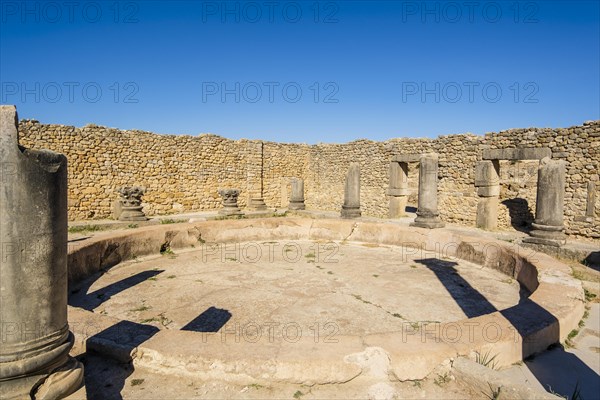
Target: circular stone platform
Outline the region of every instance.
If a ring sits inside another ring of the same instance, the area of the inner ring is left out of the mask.
[[[199,332],[210,332],[239,330],[242,334],[305,335],[359,335],[399,331],[408,323],[431,323],[450,322],[487,314],[516,305],[520,299],[518,282],[502,273],[464,260],[437,257],[436,253],[393,246],[351,243],[304,241],[267,241],[212,245],[204,244],[191,251],[173,253],[169,251],[147,260],[122,263],[94,281],[85,294],[80,292],[72,296],[70,304],[125,320],[153,325],[160,329],[187,330]]]
[[[499,366],[509,365],[565,339],[584,313],[582,285],[570,276],[570,268],[551,257],[508,243],[449,229],[428,230],[389,223],[299,218],[269,218],[263,219],[212,221],[156,226],[100,234],[71,244],[69,255],[70,306],[69,319],[79,345],[162,374],[221,380],[243,384],[284,382],[310,385],[345,383],[359,376],[373,374],[402,381],[423,379],[440,364],[458,356],[473,357],[475,353],[495,355]]]

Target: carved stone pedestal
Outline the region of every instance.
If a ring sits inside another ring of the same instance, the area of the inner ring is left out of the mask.
[[[218,192],[222,198],[223,209],[219,210],[219,214],[225,216],[244,215],[241,211],[238,206],[238,198],[241,192],[239,189],[219,189]]]
[[[122,197],[115,206],[115,213],[120,221],[145,221],[148,219],[145,215],[142,210],[143,207],[141,198],[145,192],[145,187],[134,186],[132,187],[124,187],[118,190]]]

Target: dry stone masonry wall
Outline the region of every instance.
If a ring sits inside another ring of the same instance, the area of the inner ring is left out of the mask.
[[[175,135],[159,135],[142,131],[127,131],[91,125],[80,128],[70,126],[41,124],[32,120],[22,120],[19,127],[21,144],[35,149],[44,148],[65,154],[68,158],[69,194],[69,219],[74,220],[110,218],[119,187],[138,185],[145,187],[144,210],[148,216],[218,209],[222,206],[218,188],[240,188],[239,207],[245,208],[250,197],[256,198],[262,187],[264,202],[271,208],[287,207],[291,190],[291,177],[304,178],[306,209],[339,211],[343,202],[345,175],[351,163],[359,163],[361,172],[361,209],[364,216],[388,217],[389,164],[393,155],[439,153],[439,211],[442,221],[474,226],[478,201],[474,178],[475,163],[481,160],[483,151],[489,149],[549,148],[553,159],[566,160],[565,227],[569,236],[600,240],[600,178],[600,121],[593,121],[568,128],[532,128],[507,130],[482,136],[467,134],[441,136],[435,139],[398,138],[382,142],[363,140],[342,144],[319,144],[315,145],[263,142],[252,140],[231,140],[208,134],[197,136]],[[535,212],[538,160],[500,160],[500,190],[498,224],[499,229],[519,229],[532,221]],[[416,207],[418,178],[418,162],[408,163],[409,206]],[[596,190],[594,218],[585,219],[589,186]]]

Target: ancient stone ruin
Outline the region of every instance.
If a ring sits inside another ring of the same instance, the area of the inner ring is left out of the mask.
[[[449,135],[430,139],[396,138],[381,142],[362,140],[341,144],[310,145],[227,139],[213,135],[187,136],[172,135],[167,137],[143,131],[124,131],[92,125],[81,127],[43,124],[25,120],[19,126],[22,145],[36,149],[46,148],[66,155],[70,162],[68,214],[70,220],[105,219],[111,216],[115,190],[130,185],[133,177],[147,187],[144,195],[145,211],[148,216],[216,210],[221,207],[221,198],[215,194],[221,187],[240,188],[244,195],[238,198],[239,207],[251,209],[263,204],[270,208],[285,208],[290,200],[286,189],[291,177],[303,178],[306,208],[338,212],[345,188],[346,169],[339,167],[355,161],[361,165],[360,207],[362,215],[380,218],[400,218],[407,208],[418,207],[419,158],[421,154],[438,153],[438,213],[441,221],[469,227],[477,226],[487,230],[528,230],[535,218],[537,191],[536,163],[544,157],[565,161],[564,232],[567,238],[600,239],[598,216],[600,205],[599,187],[600,151],[597,144],[600,139],[600,120],[565,128],[536,128],[514,129],[479,136],[467,134]],[[93,153],[78,154],[89,139],[99,146]],[[142,170],[132,164],[131,157],[148,166]],[[127,145],[133,139],[139,144],[134,149]],[[178,156],[166,159],[166,153]]]
[[[0,106],[0,162],[3,168],[0,192],[0,242],[2,246],[0,265],[1,288],[0,293],[0,320],[2,327],[2,343],[0,347],[0,398],[14,398],[56,399],[64,397],[77,390],[83,383],[83,365],[68,355],[75,341],[67,320],[67,159],[64,155],[44,150],[33,150],[19,146],[17,113],[15,106]]]
[[[533,224],[533,230],[530,232],[531,238],[524,239],[526,242],[554,246],[560,246],[566,244],[566,237],[564,233],[564,211],[565,165],[564,161],[551,160],[548,156],[540,160],[540,165],[538,171],[538,180],[536,210],[536,218]]]
[[[356,218],[361,216],[360,201],[360,165],[356,163],[352,163],[349,168],[346,177],[344,195],[344,202],[342,206],[341,215],[342,218]]]
[[[438,385],[449,370],[455,372],[474,354],[496,354],[498,366],[509,368],[555,344],[567,341],[585,313],[585,292],[569,266],[548,254],[569,254],[569,240],[598,238],[597,176],[600,122],[575,127],[566,140],[559,130],[522,130],[479,137],[458,135],[430,140],[392,140],[384,145],[364,140],[342,145],[293,145],[254,141],[230,141],[210,135],[173,138],[179,159],[172,163],[155,150],[156,135],[91,127],[80,129],[17,121],[15,107],[2,106],[0,123],[1,199],[0,240],[2,346],[0,350],[0,395],[4,398],[59,399],[71,394],[83,385],[83,366],[68,354],[85,354],[87,390],[100,398],[116,398],[129,391],[153,395],[162,385],[146,385],[135,373],[154,374],[181,398],[197,396],[200,382],[210,385],[219,379],[235,389],[221,393],[224,398],[240,396],[251,390],[262,396],[302,398],[303,393],[274,392],[296,386],[317,391],[344,388],[359,398],[392,398],[415,381]],[[67,157],[50,151],[25,148],[23,144],[71,150],[64,142],[76,142],[80,133],[122,141],[135,134],[142,144],[138,155],[148,167],[137,171],[110,151],[80,150],[67,174]],[[122,196],[113,208],[119,221],[151,220],[146,227],[104,220],[108,233],[67,231],[67,220],[89,215],[108,217],[115,190]],[[95,363],[118,361],[118,383],[111,390]],[[522,213],[535,212],[534,222],[521,233],[509,228]],[[517,212],[505,204],[507,191],[520,195]],[[535,397],[530,390],[510,390],[517,397]],[[175,211],[194,212],[196,219],[187,214],[161,219]],[[540,251],[524,253],[522,243]],[[259,212],[267,208],[285,208],[279,212]],[[498,229],[511,240],[498,240]],[[489,377],[494,371],[489,367],[480,376]],[[499,333],[491,341],[489,326]],[[131,182],[144,182],[147,187],[131,186]],[[288,215],[287,210],[309,210]]]
[[[225,189],[219,189],[218,193],[222,198],[222,203],[223,209],[219,210],[219,214],[226,216],[234,216],[243,214],[238,206],[238,198],[241,192],[242,191],[238,189],[227,188]]]
[[[439,219],[438,206],[438,154],[425,154],[420,157],[419,178],[419,188],[417,216],[411,226],[433,229],[431,228],[442,228],[445,224]]]
[[[291,192],[290,201],[288,207],[289,210],[305,210],[304,187],[304,181],[299,178],[292,178],[291,183]]]
[[[390,196],[389,205],[389,218],[398,218],[406,215],[405,210],[407,205],[409,192],[408,185],[408,161],[418,161],[420,157],[419,155],[410,154],[404,155],[394,156],[390,162],[389,173],[389,186],[387,194]]]
[[[145,192],[145,188],[138,186],[126,186],[119,189],[118,192],[122,197],[115,202],[114,210],[114,217],[119,220],[124,221],[144,221],[148,219],[143,211],[142,201],[142,197]]]

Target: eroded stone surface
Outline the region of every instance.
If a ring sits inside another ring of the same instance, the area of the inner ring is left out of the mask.
[[[160,329],[183,329],[241,333],[254,329],[256,323],[266,335],[269,324],[276,323],[272,333],[282,336],[286,325],[290,335],[299,327],[306,336],[320,329],[322,335],[358,335],[401,330],[410,322],[447,322],[484,314],[509,307],[520,302],[518,282],[498,272],[463,261],[436,259],[435,254],[390,246],[376,246],[303,241],[270,241],[216,245],[202,244],[197,250],[140,262],[129,262],[103,275],[87,289],[71,296],[71,304],[134,322],[153,325]],[[433,293],[436,300],[430,301]]]
[[[15,106],[0,106],[0,167],[3,171],[0,183],[0,240],[2,259],[0,263],[0,321],[2,328],[2,344],[0,348],[0,398],[27,398],[34,388],[41,383],[46,394],[40,398],[54,398],[71,393],[82,384],[82,371],[79,364],[69,359],[69,351],[74,341],[67,323],[67,161],[64,155],[45,151],[36,151],[18,147],[17,115]]]

